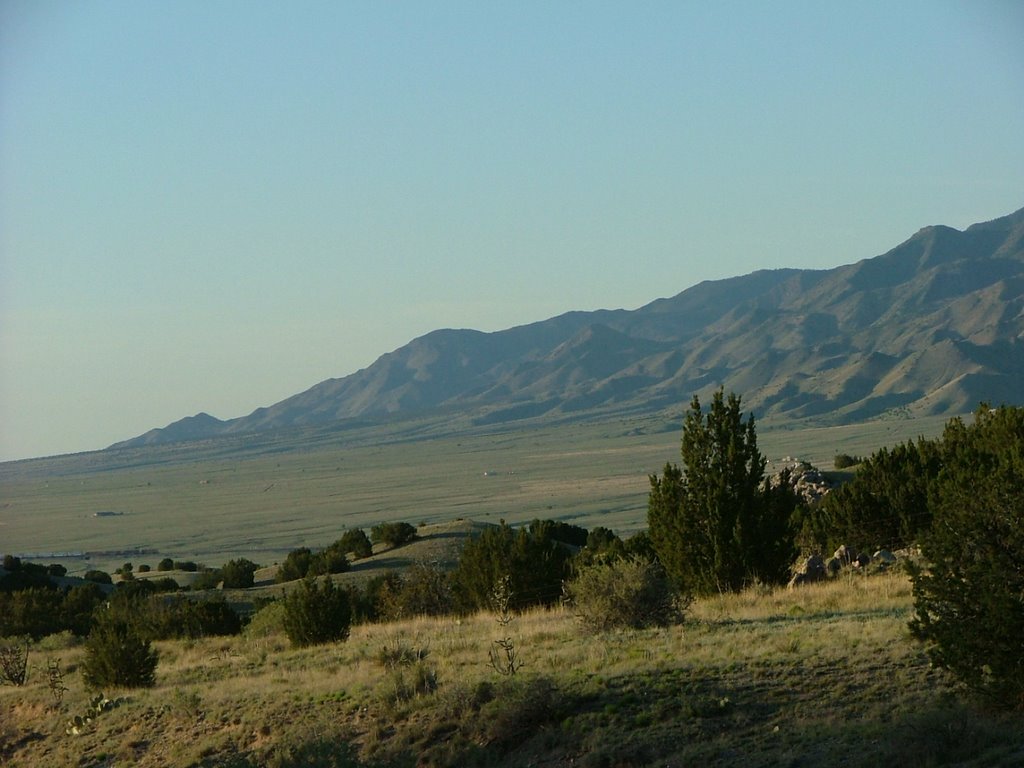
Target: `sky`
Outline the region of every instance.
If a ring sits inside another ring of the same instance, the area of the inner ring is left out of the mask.
[[[371,364],[377,357],[437,328],[503,329],[575,310],[635,308],[698,283],[768,268],[829,268],[881,254],[931,223],[961,228],[1024,208],[1024,4],[1013,0],[698,2],[445,2],[243,2],[239,0],[1,0],[0,5],[0,461],[93,450],[202,411],[230,419]]]

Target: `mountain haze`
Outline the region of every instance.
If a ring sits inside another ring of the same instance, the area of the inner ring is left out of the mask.
[[[326,380],[301,393],[241,418],[222,421],[200,413],[112,447],[125,447],[306,426],[329,426],[356,420],[366,424],[426,413],[456,413],[478,424],[595,413],[643,413],[686,404],[692,396],[721,386],[738,393],[758,416],[817,417],[840,423],[870,418],[898,408],[920,415],[964,413],[981,401],[1021,403],[1024,394],[1024,208],[1014,214],[959,231],[945,226],[928,226],[884,255],[828,270],[768,270],[694,286],[671,298],[659,299],[638,309],[571,312],[554,318],[493,333],[451,329],[433,331],[380,358],[370,366],[343,378]]]

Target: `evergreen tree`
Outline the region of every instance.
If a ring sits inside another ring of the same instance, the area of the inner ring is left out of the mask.
[[[916,636],[927,642],[933,662],[954,672],[967,686],[990,697],[998,705],[1024,709],[1024,471],[1024,409],[1003,407],[993,410],[984,405],[976,412],[974,424],[966,426],[958,419],[949,423],[942,438],[943,467],[929,494],[934,523],[920,544],[926,566],[912,569],[916,616],[910,627]]]
[[[698,396],[694,396],[684,422],[681,452],[683,469],[668,463],[661,478],[652,475],[648,507],[648,523],[652,544],[669,577],[679,589],[704,594],[736,590],[753,581],[781,582],[795,554],[790,521],[797,499],[786,489],[770,489],[764,477],[766,461],[758,449],[753,415],[743,418],[740,396],[716,392],[706,413],[702,408]]]
[[[562,580],[568,575],[568,563],[572,554],[564,545],[526,528],[514,529],[503,523],[499,527],[487,529],[477,538],[467,542],[452,578],[457,598],[463,608],[471,610],[489,607],[493,591],[500,580],[509,577],[512,596],[511,606],[517,609],[530,605],[551,604],[560,597]]]

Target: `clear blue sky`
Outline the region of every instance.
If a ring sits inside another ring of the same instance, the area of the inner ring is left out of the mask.
[[[1024,5],[1016,0],[816,2],[198,2],[2,0],[0,12],[0,460],[96,449],[202,410],[229,419],[359,368],[417,336],[443,326],[496,330],[577,309],[634,308],[704,281],[775,267],[827,268],[880,254],[930,223],[962,227],[1024,207]]]

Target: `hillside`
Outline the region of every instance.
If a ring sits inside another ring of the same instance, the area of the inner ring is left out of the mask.
[[[279,628],[258,619],[240,636],[156,643],[160,655],[155,688],[105,692],[119,704],[71,734],[65,731],[71,718],[86,713],[90,695],[81,678],[82,647],[56,635],[33,650],[33,662],[58,659],[67,691],[55,705],[44,673],[33,674],[25,687],[0,686],[0,764],[15,766],[204,766],[208,768],[329,768],[439,766],[751,766],[864,764],[989,766],[1022,764],[1020,714],[996,715],[955,696],[953,681],[932,666],[905,628],[912,611],[909,580],[896,573],[842,578],[793,590],[759,589],[697,601],[682,626],[584,635],[570,613],[562,609],[536,611],[516,617],[509,630],[526,665],[513,679],[498,675],[487,663],[489,649],[502,630],[489,614],[355,626],[347,642],[293,650]],[[404,649],[411,661],[387,668],[383,661]]]
[[[652,413],[720,386],[739,392],[758,415],[849,423],[897,410],[919,416],[968,412],[980,401],[1018,403],[1024,360],[1024,208],[1014,214],[960,231],[945,226],[928,226],[885,254],[831,270],[771,270],[698,285],[635,310],[574,311],[548,320],[493,333],[464,330],[437,330],[379,358],[372,366],[342,378],[326,380],[301,393],[240,418],[222,421],[203,413],[112,446],[129,447],[293,428],[372,424],[423,414],[457,415],[467,423],[489,424],[526,419],[564,419],[592,415]]]

